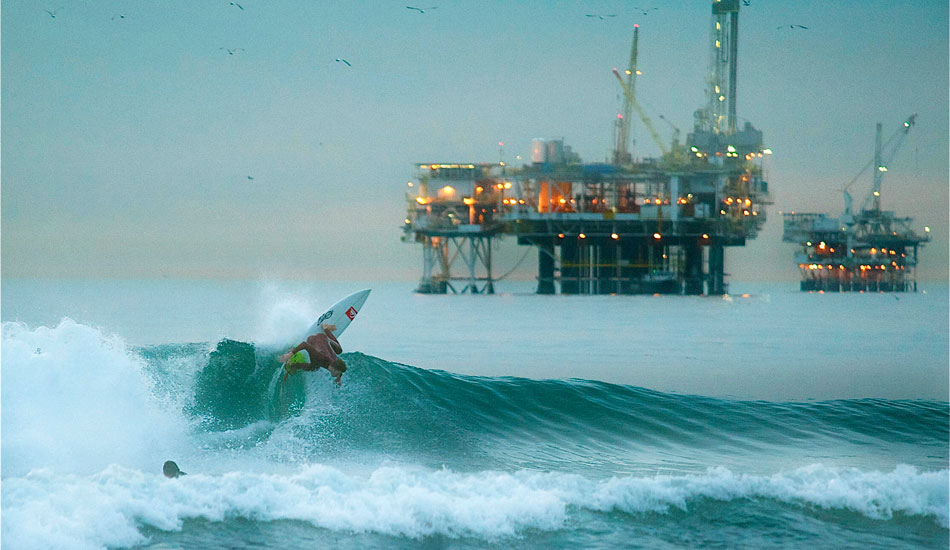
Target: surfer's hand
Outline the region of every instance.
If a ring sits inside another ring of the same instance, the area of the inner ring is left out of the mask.
[[[336,325],[330,324],[323,324],[321,325],[324,330],[328,330],[332,331],[337,329]]]

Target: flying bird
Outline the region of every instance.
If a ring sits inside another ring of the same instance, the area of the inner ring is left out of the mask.
[[[785,25],[777,26],[776,29],[788,28],[792,28],[793,29],[798,28],[807,30],[809,28],[806,26],[792,24],[794,25]]]
[[[238,7],[241,11],[244,11],[244,8],[238,3],[234,2],[230,2],[229,5]]]
[[[121,14],[117,14],[112,17],[111,20],[122,19],[126,18],[125,17],[125,15]]]
[[[634,7],[634,9],[641,12],[644,16],[648,15],[650,11],[657,10],[659,9],[657,7],[643,8],[638,7]]]
[[[253,181],[255,178],[249,175],[247,177],[248,180]]]
[[[612,17],[616,17],[616,14],[601,15],[599,14],[586,14],[586,17],[595,18],[595,17],[600,19],[601,20],[605,20],[605,18]]]
[[[44,10],[45,12],[49,14],[51,18],[56,18],[56,13],[62,10],[63,8],[64,7],[60,7],[55,10],[52,11],[48,10]]]
[[[233,55],[238,51],[245,51],[244,48],[236,48],[232,49],[221,47],[220,50],[226,50],[229,55]]]
[[[751,0],[743,0],[743,5],[748,6],[752,5],[751,4]]]
[[[424,8],[420,8],[411,6],[406,6],[407,9],[418,11],[421,14],[425,13],[425,10],[428,10],[437,9],[437,6],[428,7]]]
[[[337,62],[341,62],[350,67],[352,66],[350,62],[349,62],[345,59],[338,58],[334,60]]]

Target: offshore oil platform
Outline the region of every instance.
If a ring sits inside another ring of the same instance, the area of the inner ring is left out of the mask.
[[[416,164],[416,176],[408,185],[404,240],[423,245],[423,275],[416,291],[426,293],[493,293],[492,244],[501,236],[515,236],[519,245],[537,248],[538,294],[722,294],[726,292],[725,249],[755,237],[766,220],[765,206],[771,204],[764,169],[770,150],[763,146],[762,133],[747,122],[739,128],[736,111],[739,0],[713,0],[709,48],[711,55],[705,105],[694,113],[694,128],[681,145],[679,131],[674,125],[672,143],[665,143],[637,100],[636,87],[639,27],[635,24],[628,68],[613,71],[624,97],[622,111],[616,116],[613,157],[598,163],[584,163],[563,140],[533,140],[529,164],[512,168],[503,163],[434,162]],[[662,153],[659,158],[635,158],[630,151],[630,131],[634,111]]]
[[[908,117],[886,142],[882,142],[882,124],[878,122],[876,129],[874,157],[843,190],[845,209],[840,217],[811,213],[784,213],[783,241],[798,243],[796,258],[801,275],[800,290],[825,292],[852,291],[904,292],[917,290],[916,271],[918,248],[930,239],[930,227],[924,227],[924,234],[918,234],[911,227],[914,219],[897,217],[894,212],[881,210],[881,192],[883,176],[887,171],[887,163],[897,153],[904,138],[915,124],[916,114]],[[853,210],[853,199],[848,190],[869,168],[873,170],[872,187],[858,212]]]

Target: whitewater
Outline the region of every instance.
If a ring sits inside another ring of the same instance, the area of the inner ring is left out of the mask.
[[[947,289],[902,295],[809,295],[766,284],[736,289],[728,297],[549,297],[530,295],[530,286],[495,296],[418,296],[405,284],[148,281],[117,283],[2,281],[2,544],[4,548],[463,548],[791,548],[946,548],[950,539],[947,374]],[[376,286],[360,317],[342,338],[348,369],[338,389],[324,372],[295,376],[283,385],[277,355],[293,344],[285,339],[337,298],[363,286]],[[160,471],[164,460],[174,459],[188,475],[167,480]]]

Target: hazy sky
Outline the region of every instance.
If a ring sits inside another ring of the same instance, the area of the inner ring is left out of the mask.
[[[710,1],[619,2],[495,1],[436,2],[423,14],[407,9],[405,2],[239,1],[241,8],[227,0],[178,1],[6,0],[2,2],[2,165],[2,276],[161,277],[192,276],[414,279],[422,274],[420,246],[400,243],[406,186],[414,162],[496,162],[500,140],[508,163],[527,157],[532,137],[561,137],[588,162],[603,161],[612,146],[612,127],[621,92],[610,69],[627,63],[633,23],[640,24],[638,95],[666,140],[671,134],[660,114],[687,133],[692,127],[692,113],[705,102]],[[764,231],[745,248],[727,248],[727,270],[735,279],[797,279],[793,245],[781,242],[783,210],[841,213],[841,190],[872,157],[875,122],[883,122],[887,136],[912,112],[919,120],[890,166],[883,187],[883,207],[931,226],[934,241],[922,249],[919,277],[946,279],[948,262],[948,10],[947,1],[753,0],[740,13],[738,114],[759,128],[773,153],[768,176],[774,199]],[[496,275],[508,270],[526,249],[507,238],[496,255]],[[636,156],[658,154],[647,133],[635,122]],[[870,190],[870,173],[850,188],[858,205]],[[522,272],[533,277],[536,261],[533,253]],[[633,6],[660,8],[645,16]],[[601,21],[585,14],[617,14]]]

